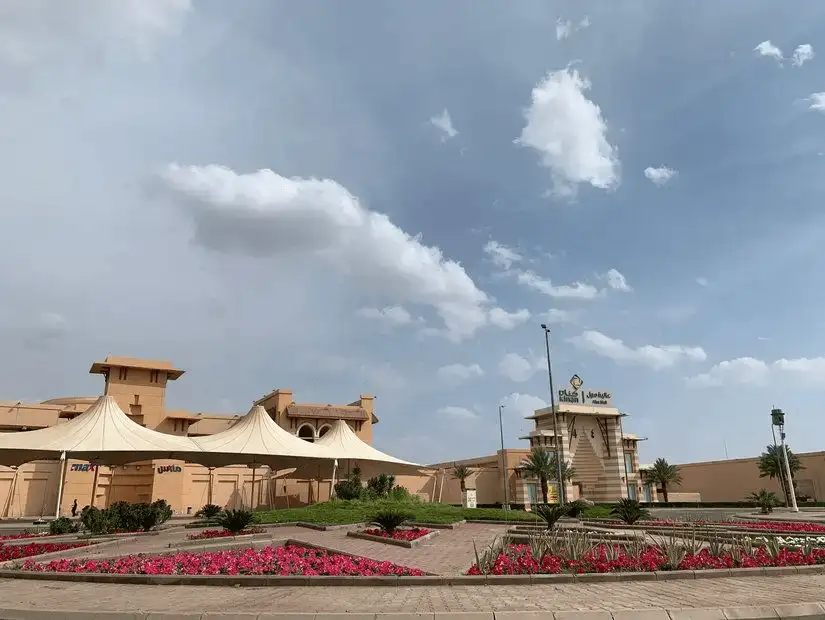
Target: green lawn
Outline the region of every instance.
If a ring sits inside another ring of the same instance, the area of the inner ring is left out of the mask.
[[[322,524],[344,524],[365,522],[369,514],[375,512],[378,506],[375,502],[349,501],[334,501],[316,504],[301,508],[272,510],[257,513],[260,523],[308,522]],[[404,503],[403,508],[414,514],[413,520],[428,523],[453,523],[464,519],[481,520],[501,520],[534,522],[538,519],[534,514],[519,510],[506,511],[496,508],[486,508],[464,509],[457,506],[435,503]],[[586,512],[589,517],[606,516],[605,512],[610,510],[599,506],[594,506]]]

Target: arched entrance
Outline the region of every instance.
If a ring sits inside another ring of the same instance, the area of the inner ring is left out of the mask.
[[[302,439],[311,443],[315,441],[315,431],[313,427],[309,424],[305,424],[298,428],[297,436]]]

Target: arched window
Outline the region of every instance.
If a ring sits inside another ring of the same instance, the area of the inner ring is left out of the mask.
[[[318,434],[318,438],[320,438],[324,436],[327,432],[331,430],[331,426],[327,425],[324,425],[319,429]]]
[[[297,432],[297,436],[302,439],[311,443],[315,441],[315,432],[313,427],[308,424],[304,424],[299,428]]]

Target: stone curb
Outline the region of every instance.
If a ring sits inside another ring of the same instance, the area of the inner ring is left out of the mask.
[[[371,535],[358,531],[348,531],[346,536],[394,546],[410,549],[440,534],[439,530],[434,530],[414,540],[400,540]]]
[[[407,521],[404,525],[413,527],[417,527],[427,529],[450,530],[456,529],[460,526],[468,522],[465,520],[449,523],[433,523],[421,521]]]
[[[274,536],[274,532],[262,532],[258,533],[235,536],[225,536],[182,541],[175,543],[169,543],[168,548],[173,548],[177,549],[202,546],[211,542],[218,543],[221,541],[236,541],[241,542],[267,540],[271,540]]]
[[[215,575],[162,575],[75,573],[53,573],[0,569],[0,579],[22,579],[50,581],[115,583],[158,585],[174,585],[247,587],[297,586],[472,586],[521,585],[552,585],[574,583],[609,583],[639,581],[667,581],[687,579],[706,579],[732,577],[765,576],[777,577],[795,575],[816,575],[825,574],[825,564],[795,567],[742,568],[692,571],[688,570],[657,572],[536,575],[440,576],[433,575],[417,576],[373,576],[369,577],[339,576]],[[303,544],[298,541],[287,541],[296,544]]]
[[[820,620],[825,618],[825,603],[806,603],[774,606],[721,608],[687,608],[675,609],[653,608],[614,610],[550,611],[518,611],[378,613],[369,612],[343,613],[202,613],[126,612],[0,609],[0,617],[4,620],[216,620],[346,620],[490,620],[688,620],[692,619],[713,620],[732,620],[737,619],[760,620]]]

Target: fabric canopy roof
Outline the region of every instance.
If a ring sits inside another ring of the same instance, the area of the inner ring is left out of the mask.
[[[321,458],[327,460],[334,458],[321,446],[309,443],[288,432],[277,424],[262,406],[254,406],[249,412],[225,431],[212,435],[194,438],[193,441],[202,449],[202,453],[186,458],[203,465],[217,467],[236,464],[259,465],[267,465],[274,469],[283,469],[295,467],[300,464],[319,463]]]
[[[58,459],[64,451],[69,457],[105,465],[120,465],[132,462],[161,458],[188,460],[193,453],[200,452],[200,447],[190,438],[161,433],[144,427],[130,419],[120,408],[112,396],[101,396],[89,409],[68,422],[43,429],[13,433],[0,433],[0,465],[18,465],[35,460]]]
[[[378,450],[361,440],[344,420],[337,420],[329,431],[313,445],[324,448],[330,457],[338,461],[338,478],[356,467],[362,470],[362,477],[370,477],[381,473],[394,474],[408,474],[431,473],[429,469],[424,466],[399,459]],[[311,463],[301,464],[291,476],[297,478],[325,479],[331,477],[333,463],[327,462],[320,467]]]

